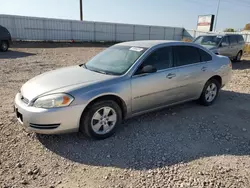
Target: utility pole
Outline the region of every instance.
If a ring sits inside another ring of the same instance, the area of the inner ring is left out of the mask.
[[[82,0],[80,0],[80,20],[82,21],[83,20],[83,16],[82,5]]]
[[[216,16],[214,28],[214,31],[216,31],[217,23],[218,17],[220,6],[221,0],[218,0],[218,3]]]

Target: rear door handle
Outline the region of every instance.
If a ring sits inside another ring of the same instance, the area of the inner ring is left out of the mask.
[[[202,67],[201,69],[204,73],[207,69],[207,67]]]
[[[166,78],[171,79],[174,77],[176,77],[176,74],[172,73],[169,73],[166,77]]]

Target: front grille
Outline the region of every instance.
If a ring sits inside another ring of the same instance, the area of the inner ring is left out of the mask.
[[[30,123],[30,127],[37,129],[54,129],[60,126],[60,124],[34,124]]]
[[[29,102],[29,100],[23,96],[21,94],[21,100],[26,104],[30,103]]]

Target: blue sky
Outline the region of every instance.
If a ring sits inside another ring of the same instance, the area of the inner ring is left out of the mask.
[[[197,15],[215,14],[217,6],[218,0],[83,0],[83,15],[85,20],[96,21],[104,21],[124,23],[141,24],[154,25],[175,26],[184,27],[188,29],[196,29]],[[0,14],[5,14],[20,15],[42,17],[72,19],[79,20],[79,0],[0,0]],[[246,23],[250,23],[250,0],[221,0],[221,8],[219,14],[217,28],[222,29],[230,27],[237,28],[243,28]]]

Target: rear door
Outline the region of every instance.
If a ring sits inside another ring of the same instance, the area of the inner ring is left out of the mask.
[[[237,35],[238,43],[238,51],[237,49],[238,52],[242,50],[242,52],[245,44],[245,43],[244,39],[242,35]]]
[[[195,47],[189,46],[177,46],[175,47],[174,48],[174,56],[175,58],[174,65],[176,68],[176,72],[178,72],[177,76],[176,77],[176,92],[177,90],[176,96],[178,101],[183,101],[188,100],[195,99],[199,97],[204,86],[205,80],[207,79],[208,75],[208,71],[209,67],[207,65],[208,61],[211,61],[212,59],[211,55],[202,50],[206,54],[202,56],[207,56],[206,58],[202,58],[201,54],[200,49]]]
[[[232,50],[230,44],[229,38],[228,36],[224,36],[218,49],[219,54],[222,55],[229,57],[231,57]]]
[[[232,58],[236,57],[236,56],[239,51],[238,47],[239,48],[237,35],[231,35],[229,36],[230,44],[230,50],[231,48],[230,52],[230,56],[228,56]]]
[[[163,47],[156,50],[149,55],[141,65],[131,79],[132,97],[132,113],[134,114],[143,111],[163,106],[172,102],[175,97],[175,85],[176,87],[175,80],[177,74],[175,69],[173,71],[173,58],[172,47]],[[157,72],[153,73],[146,74],[140,73],[140,69],[146,65],[150,65],[154,66],[157,70]]]

